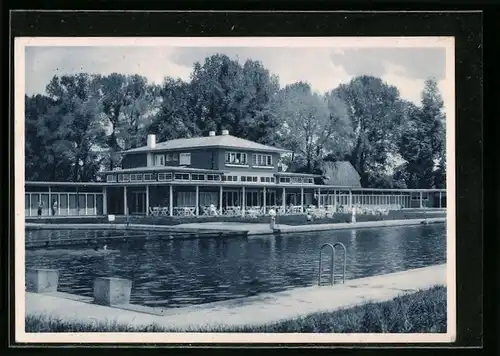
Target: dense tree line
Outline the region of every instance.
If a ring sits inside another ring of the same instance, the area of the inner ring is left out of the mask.
[[[147,79],[138,75],[113,74],[106,76],[83,73],[53,78],[47,86],[45,94],[25,98],[26,130],[26,180],[91,181],[96,179],[97,173],[102,168],[111,169],[120,165],[120,151],[145,145],[148,132],[156,134],[159,141],[205,135],[211,130],[219,131],[226,129],[236,136],[265,144],[273,144],[290,149],[293,153],[282,160],[289,170],[305,172],[322,172],[322,162],[348,160],[360,174],[363,186],[423,188],[444,187],[446,170],[443,102],[434,79],[427,80],[422,95],[421,105],[417,106],[401,98],[398,89],[375,77],[360,75],[322,95],[313,92],[308,83],[300,82],[280,88],[278,78],[257,61],[247,60],[243,65],[224,55],[218,54],[206,58],[204,63],[195,63],[190,82],[166,78],[162,85],[149,84]]]

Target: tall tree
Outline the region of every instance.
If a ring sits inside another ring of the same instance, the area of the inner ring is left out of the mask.
[[[57,181],[70,177],[69,164],[64,154],[65,150],[63,143],[64,138],[58,128],[61,118],[53,117],[52,112],[56,103],[49,97],[42,95],[38,95],[30,97],[25,96],[25,180],[38,180]]]
[[[219,131],[227,128],[233,135],[264,143],[268,143],[272,141],[279,123],[276,117],[270,109],[269,103],[271,98],[275,95],[279,88],[278,80],[265,69],[260,62],[248,60],[242,67],[236,60],[232,60],[225,55],[217,54],[205,59],[203,64],[195,63],[190,85],[191,91],[190,107],[197,128],[203,133],[212,130]]]
[[[368,76],[360,76],[352,79],[348,84],[342,84],[331,92],[346,103],[347,110],[354,133],[354,145],[348,157],[351,163],[361,176],[361,184],[366,187],[370,181],[370,175],[385,170],[392,153],[396,152],[400,134],[400,125],[404,122],[405,104],[400,98],[398,89],[385,83],[379,78]]]
[[[81,73],[76,75],[57,77],[53,77],[46,90],[48,95],[55,103],[54,107],[43,118],[45,123],[39,129],[39,135],[53,141],[51,145],[54,160],[60,159],[59,154],[64,158],[59,162],[69,162],[71,174],[67,179],[74,181],[87,181],[95,179],[96,172],[100,169],[102,158],[99,151],[103,144],[105,134],[103,126],[99,119],[100,105],[96,79],[87,74]]]
[[[307,172],[312,172],[318,170],[320,161],[328,154],[335,156],[342,155],[344,148],[348,146],[346,138],[350,132],[350,126],[345,105],[335,94],[331,94],[327,98],[312,92],[310,85],[302,81],[288,86],[281,90],[274,102],[275,110],[283,123],[280,134],[284,146],[292,151],[294,155],[291,160],[295,162],[295,166],[301,166],[296,163],[302,161]]]
[[[422,93],[422,102],[421,107],[413,109],[400,140],[400,153],[402,157],[406,162],[404,168],[406,172],[405,177],[407,186],[411,188],[427,188],[438,187],[443,188],[445,183],[446,166],[445,159],[445,116],[443,112],[443,101],[438,89],[436,81],[432,79],[428,79],[425,83]]]
[[[130,75],[128,76],[116,73],[113,73],[107,76],[98,76],[96,80],[99,86],[98,94],[101,98],[102,106],[102,113],[107,122],[106,126],[109,127],[110,133],[107,138],[107,145],[109,149],[109,168],[112,169],[120,164],[120,151],[136,147],[145,143],[146,137],[145,133],[152,122],[154,115],[156,115],[159,109],[160,101],[159,89],[157,86],[148,84],[147,78],[137,75]]]
[[[160,91],[161,104],[158,112],[152,121],[148,129],[150,133],[156,134],[159,141],[163,141],[180,138],[193,137],[199,135],[200,131],[195,123],[191,107],[191,88],[189,84],[179,79],[175,80],[171,78],[166,78]]]

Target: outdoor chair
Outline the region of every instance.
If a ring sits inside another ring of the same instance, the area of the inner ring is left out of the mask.
[[[164,207],[160,209],[160,214],[163,216],[167,216],[169,213],[169,209],[165,207]]]

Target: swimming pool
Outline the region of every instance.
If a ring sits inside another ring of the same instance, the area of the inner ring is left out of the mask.
[[[220,238],[204,238],[188,240],[164,240],[150,239],[141,244],[119,242],[108,244],[108,248],[115,251],[105,254],[94,253],[89,247],[41,248],[26,250],[26,267],[56,268],[60,270],[59,291],[92,296],[93,280],[99,276],[118,277],[133,280],[131,302],[135,304],[172,308],[249,296],[265,292],[273,292],[317,284],[319,253],[319,247],[324,243],[342,242],[347,248],[346,278],[351,279],[446,263],[446,224],[433,224],[427,225],[300,233],[275,236]]]

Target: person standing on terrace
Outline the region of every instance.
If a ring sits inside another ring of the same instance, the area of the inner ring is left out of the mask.
[[[55,216],[58,208],[58,204],[56,199],[54,199],[52,205],[52,215]]]
[[[41,202],[39,202],[37,210],[37,214],[39,218],[40,217],[42,216],[43,202],[42,200]]]

